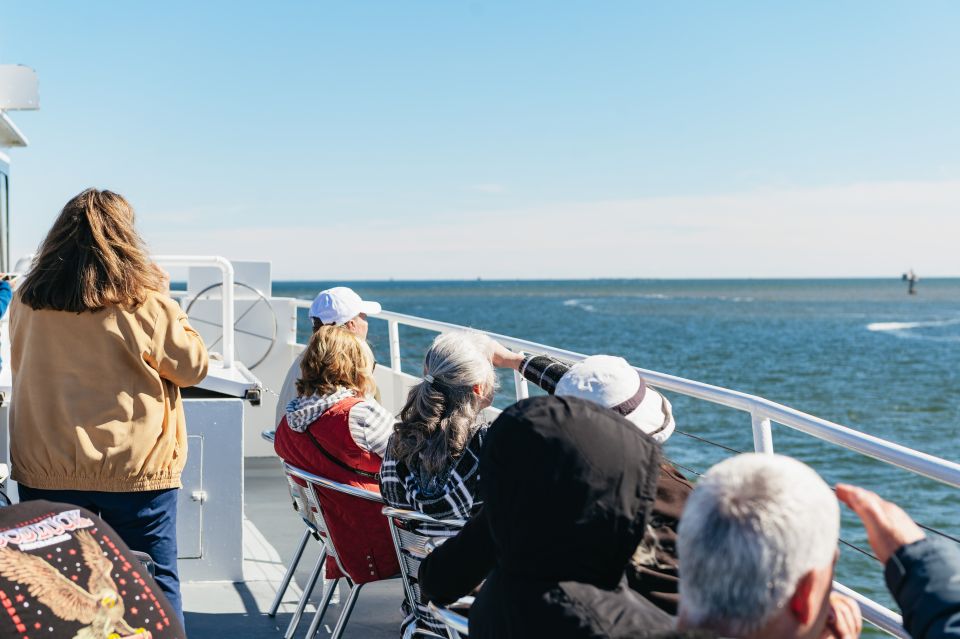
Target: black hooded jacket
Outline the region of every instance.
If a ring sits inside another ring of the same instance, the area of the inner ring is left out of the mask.
[[[439,604],[451,603],[486,579],[470,612],[470,639],[525,637],[582,638],[607,637],[636,637],[671,628],[673,619],[628,587],[623,572],[643,535],[654,499],[660,455],[659,445],[621,416],[590,402],[573,398],[539,397],[521,401],[505,410],[491,426],[480,459],[480,493],[485,504],[458,535],[438,548],[422,562],[418,579],[425,597]]]

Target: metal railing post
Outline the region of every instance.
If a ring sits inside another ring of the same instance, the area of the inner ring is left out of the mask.
[[[772,430],[770,419],[763,416],[754,409],[751,413],[754,444],[754,451],[761,453],[771,454],[774,452]]]
[[[223,366],[226,370],[234,366],[235,348],[234,318],[235,314],[234,303],[234,281],[235,275],[232,263],[228,260],[220,256],[155,255],[151,258],[158,263],[174,266],[212,266],[217,268],[221,271],[223,292],[222,298]]]
[[[388,321],[388,329],[390,356],[390,361],[391,369],[395,372],[401,372],[400,338],[399,337],[399,325],[397,321],[392,319]]]

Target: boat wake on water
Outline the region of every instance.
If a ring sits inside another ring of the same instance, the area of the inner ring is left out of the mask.
[[[876,322],[865,325],[868,331],[887,333],[897,337],[942,342],[955,342],[960,341],[960,332],[937,330],[953,326],[960,326],[960,318],[953,319],[905,322]]]
[[[670,300],[694,302],[699,301],[709,301],[740,303],[749,303],[755,301],[755,297],[745,296],[730,296],[722,295],[718,296],[700,295],[671,295],[659,293],[649,293],[636,295],[627,295],[594,299],[568,299],[563,301],[563,306],[578,308],[587,312],[597,312],[598,310],[592,302],[607,303],[613,301],[631,302],[637,300],[648,300],[665,301]]]
[[[563,306],[574,307],[579,308],[587,312],[595,312],[596,308],[592,305],[584,302],[584,300],[573,299],[569,299],[563,302]]]

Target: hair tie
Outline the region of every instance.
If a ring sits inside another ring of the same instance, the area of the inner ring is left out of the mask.
[[[425,374],[423,378],[427,383],[432,384],[434,383],[435,379],[432,375],[428,374]]]

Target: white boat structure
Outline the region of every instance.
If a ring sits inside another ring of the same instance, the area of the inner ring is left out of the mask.
[[[192,636],[278,637],[286,632],[320,549],[320,543],[309,543],[276,617],[266,615],[291,559],[299,553],[304,524],[292,510],[284,476],[270,444],[260,434],[275,427],[276,390],[304,344],[297,342],[297,318],[306,313],[311,301],[273,295],[270,263],[235,262],[221,256],[155,255],[155,260],[164,267],[186,269],[186,289],[174,293],[211,349],[219,354],[204,382],[183,392],[189,432],[189,456],[179,502],[180,567],[188,629]],[[774,452],[773,423],[959,489],[960,465],[840,425],[757,396],[638,367],[646,381],[660,390],[743,412],[743,427],[752,430],[755,451]],[[386,322],[390,357],[374,371],[384,406],[398,413],[409,388],[419,378],[401,369],[401,326],[443,333],[463,326],[387,311],[369,321]],[[403,588],[395,579],[366,586],[346,630],[346,637],[397,637]],[[0,74],[0,147],[26,146],[27,140],[4,111],[38,107],[35,73],[25,67],[7,67]],[[9,225],[10,159],[0,152],[0,270],[22,272],[29,264],[29,257],[22,258],[11,267],[8,239]],[[835,587],[859,601],[866,621],[892,635],[906,637],[898,614],[837,582]],[[577,361],[586,355],[490,332],[490,336],[514,350]],[[0,370],[0,453],[8,462],[7,427],[10,403],[14,402],[9,367]],[[528,396],[527,381],[515,374],[513,393],[519,399]],[[0,325],[4,362],[10,361],[6,318]],[[300,610],[306,620],[323,594],[318,584],[309,604]],[[334,608],[326,616],[331,624],[340,612]],[[320,628],[320,635],[330,632],[330,624]],[[308,625],[302,622],[297,630],[301,635]],[[875,579],[883,579],[878,565]]]

